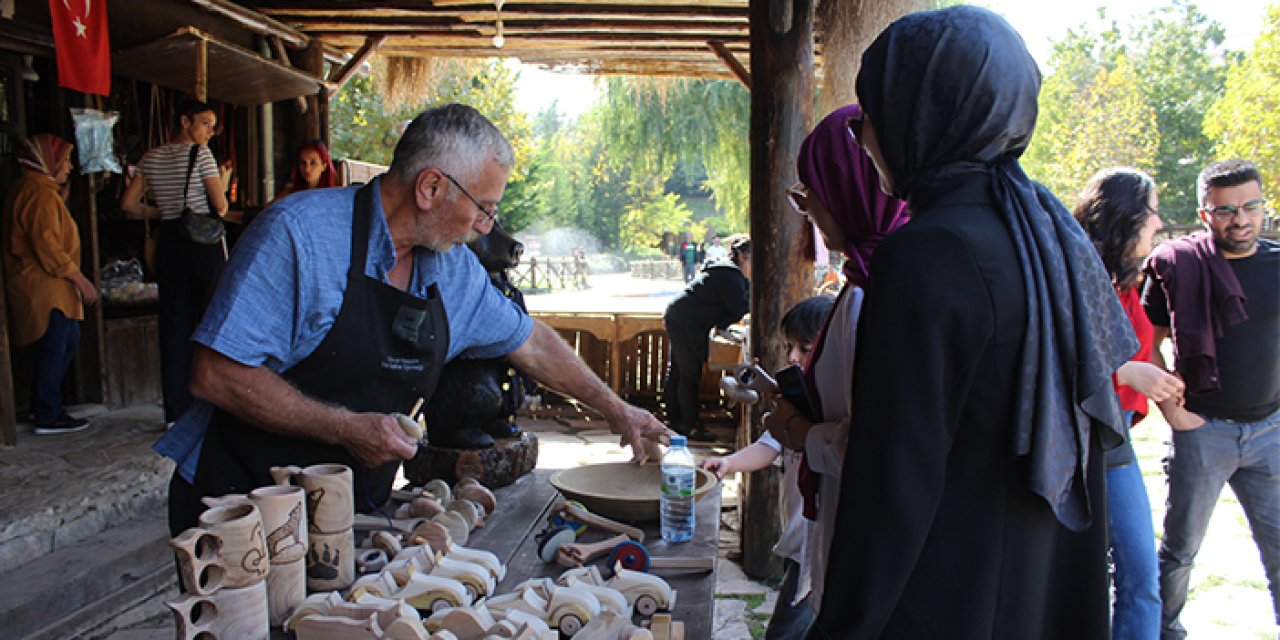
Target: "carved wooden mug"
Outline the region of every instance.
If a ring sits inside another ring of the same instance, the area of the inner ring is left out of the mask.
[[[185,594],[166,604],[173,612],[177,622],[177,639],[182,640],[268,640],[270,633],[268,615],[266,582],[261,581],[250,586],[238,588],[222,588],[210,594]]]
[[[197,595],[208,595],[221,588],[238,588],[250,586],[263,581],[269,570],[269,566],[262,521],[258,508],[251,502],[209,508],[199,518],[199,525],[185,531],[170,541],[170,546],[176,551],[181,575],[187,591]]]
[[[271,468],[271,475],[279,485],[297,484],[305,489],[309,531],[313,533],[338,533],[349,529],[353,526],[354,516],[353,475],[349,467],[339,464],[318,464],[303,468],[292,466]]]
[[[310,547],[306,558],[307,574],[307,586],[312,592],[347,589],[354,581],[356,576],[355,567],[354,533],[349,529],[343,532],[331,534],[321,533],[310,533],[308,539]]]

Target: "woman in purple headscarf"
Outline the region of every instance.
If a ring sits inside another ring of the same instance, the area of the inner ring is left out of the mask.
[[[799,576],[786,576],[795,583],[785,583],[770,631],[785,624],[789,631],[776,637],[800,637],[812,621],[813,615],[802,612],[777,620],[790,585],[795,589],[789,604],[815,611],[821,599],[823,573],[835,518],[834,507],[839,492],[840,472],[850,425],[850,383],[858,321],[872,254],[880,241],[907,221],[906,203],[880,192],[876,170],[868,155],[851,137],[846,122],[862,117],[857,104],[839,108],[823,119],[802,143],[797,161],[800,183],[787,192],[795,209],[814,223],[827,246],[844,253],[846,282],[805,366],[814,411],[822,420],[814,424],[783,399],[777,401],[775,410],[765,416],[764,425],[770,434],[792,452],[804,451],[804,460],[794,453],[788,455],[787,484],[799,482],[804,501],[805,519],[794,517],[775,550],[780,556],[799,560]],[[816,509],[819,498],[824,508]]]

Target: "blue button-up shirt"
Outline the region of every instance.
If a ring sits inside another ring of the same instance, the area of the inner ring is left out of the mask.
[[[303,191],[282,200],[263,212],[239,239],[215,294],[192,339],[246,366],[264,366],[275,372],[286,371],[309,356],[332,328],[343,302],[351,256],[352,214],[357,187]],[[504,355],[524,344],[532,330],[533,320],[492,286],[474,253],[462,247],[441,253],[417,247],[413,252],[414,269],[408,292],[425,300],[428,285],[437,284],[447,313],[450,336],[447,358],[489,358]],[[214,407],[199,399],[153,447],[159,453],[177,461],[182,477],[193,483],[200,450]],[[364,274],[388,283],[387,273],[395,265],[395,250],[382,208],[378,178],[373,181],[373,215]]]

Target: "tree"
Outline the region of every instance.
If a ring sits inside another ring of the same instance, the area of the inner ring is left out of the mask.
[[[651,195],[651,199],[637,203],[623,213],[620,223],[620,237],[622,248],[639,252],[658,247],[662,239],[663,231],[682,230],[688,225],[692,212],[681,202],[676,194],[658,192]]]
[[[1121,55],[1112,69],[1099,68],[1092,81],[1076,92],[1071,102],[1076,108],[1074,117],[1055,121],[1039,128],[1035,136],[1036,157],[1043,159],[1043,164],[1035,168],[1038,178],[1070,208],[1074,204],[1075,196],[1092,175],[1101,169],[1114,166],[1131,166],[1151,172],[1156,159],[1159,137],[1155,111],[1146,102],[1127,57]],[[1047,89],[1053,94],[1066,90],[1061,77],[1046,82]]]
[[[1215,139],[1204,132],[1204,117],[1209,108],[1223,93],[1226,66],[1213,58],[1212,51],[1224,43],[1225,31],[1219,23],[1210,20],[1185,0],[1175,0],[1171,5],[1153,12],[1151,22],[1136,29],[1130,40],[1141,45],[1140,52],[1134,56],[1135,68],[1144,85],[1148,103],[1155,109],[1159,131],[1159,148],[1154,173],[1160,186],[1161,207],[1167,218],[1191,222],[1197,205],[1196,180],[1199,170],[1213,158]]]
[[[481,112],[507,137],[514,151],[515,160],[500,209],[503,223],[510,231],[518,231],[535,219],[541,183],[545,181],[545,168],[538,165],[535,154],[532,122],[515,107],[516,73],[497,60],[469,61],[451,59],[440,63],[436,71],[435,94],[422,97],[421,103],[408,105],[397,111],[387,113],[373,77],[355,78],[332,98],[330,116],[333,152],[334,158],[351,158],[388,166],[403,124],[424,110],[433,106],[453,102],[469,105]],[[541,178],[531,179],[529,174],[540,174]]]
[[[1022,161],[1029,174],[1051,186],[1057,195],[1071,201],[1084,182],[1073,182],[1099,168],[1098,157],[1076,152],[1109,149],[1112,153],[1101,158],[1116,164],[1128,156],[1130,163],[1149,171],[1161,187],[1161,208],[1170,220],[1191,220],[1195,213],[1194,175],[1213,154],[1212,140],[1203,133],[1203,115],[1223,89],[1223,65],[1215,55],[1223,40],[1223,28],[1203,15],[1185,0],[1173,0],[1169,5],[1149,13],[1146,20],[1123,32],[1114,21],[1108,21],[1104,10],[1099,9],[1100,28],[1095,32],[1085,24],[1070,30],[1060,42],[1056,41],[1040,96],[1040,115],[1035,136]],[[1120,98],[1120,82],[1128,82],[1155,115],[1155,128],[1142,128],[1143,139],[1135,139],[1131,130],[1087,128],[1090,123],[1111,121],[1117,127],[1125,120],[1123,116],[1092,113],[1092,109],[1107,108],[1113,99],[1130,109],[1137,108],[1126,98]],[[1130,141],[1140,146],[1130,154],[1122,154],[1104,138]],[[1148,143],[1156,143],[1155,155],[1147,160]],[[1093,86],[1106,81],[1108,88]]]
[[[1249,56],[1233,63],[1227,74],[1224,93],[1209,109],[1204,122],[1205,133],[1209,138],[1218,140],[1217,154],[1219,158],[1239,157],[1249,159],[1257,164],[1264,177],[1263,184],[1265,195],[1274,202],[1280,195],[1276,182],[1280,165],[1280,142],[1276,141],[1280,128],[1280,6],[1272,6],[1269,10],[1262,30]]]

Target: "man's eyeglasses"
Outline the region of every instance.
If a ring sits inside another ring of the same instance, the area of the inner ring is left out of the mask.
[[[1266,207],[1266,200],[1259,198],[1240,205],[1219,205],[1212,207],[1202,207],[1201,210],[1209,213],[1216,219],[1222,221],[1227,221],[1233,219],[1237,213],[1242,211],[1251,217],[1260,217],[1265,213]]]
[[[483,204],[468,192],[456,179],[446,172],[439,172],[458,188],[486,217],[487,221],[492,222],[496,222],[499,212],[497,204],[487,206]]]
[[[786,194],[789,202],[794,209],[801,215],[809,215],[807,204],[808,194],[807,188],[802,183],[798,183],[787,189]]]

